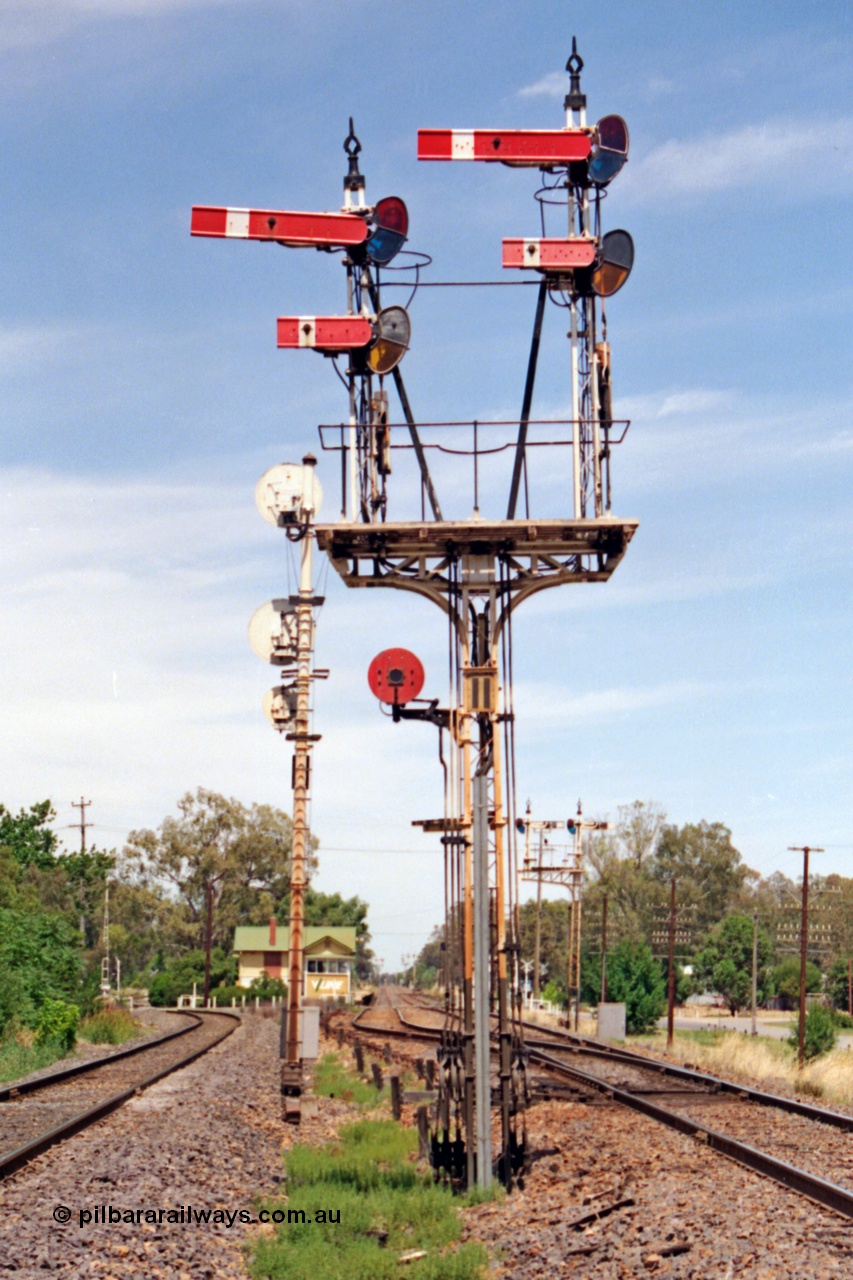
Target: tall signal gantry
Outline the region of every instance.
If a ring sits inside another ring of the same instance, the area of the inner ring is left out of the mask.
[[[416,593],[438,605],[448,617],[451,673],[446,708],[434,697],[418,716],[405,707],[405,670],[390,666],[384,698],[402,718],[428,718],[448,735],[444,815],[423,825],[440,833],[445,851],[449,991],[432,1149],[433,1166],[461,1184],[488,1186],[495,1170],[507,1187],[522,1177],[527,1161],[524,1115],[527,1088],[519,974],[512,644],[512,617],[518,605],[536,592],[563,584],[607,581],[621,561],[639,522],[612,514],[610,449],[624,439],[629,423],[614,419],[605,301],[621,287],[631,270],[634,248],[628,232],[601,230],[601,209],[607,186],[627,160],[628,131],[621,117],[610,115],[589,126],[579,78],[583,64],[573,41],[563,127],[543,130],[420,129],[417,158],[426,161],[483,161],[539,171],[540,236],[503,240],[503,267],[538,275],[537,301],[519,420],[495,422],[428,422],[415,420],[398,366],[410,340],[407,309],[382,306],[383,271],[415,268],[414,286],[429,257],[402,250],[409,230],[406,206],[395,196],[368,205],[358,158],[361,148],[350,120],[343,208],[322,214],[196,207],[191,230],[197,235],[256,239],[341,252],[346,274],[346,314],[332,317],[292,316],[278,319],[278,346],[316,349],[332,360],[348,394],[347,420],[319,426],[322,449],[340,454],[340,520],[313,524],[315,539],[348,587],[388,587]],[[542,420],[531,417],[544,315],[549,301],[569,313],[570,418]],[[498,1020],[500,1141],[492,1158],[489,1010]],[[494,485],[483,486],[484,469],[506,461],[506,496],[491,514],[481,508],[494,499]],[[443,508],[432,467],[449,457],[453,468],[451,501]],[[460,478],[470,465],[473,488],[459,511]],[[402,420],[392,420],[386,383],[395,385]]]

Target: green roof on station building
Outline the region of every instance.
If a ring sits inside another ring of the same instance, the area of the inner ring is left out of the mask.
[[[304,951],[316,954],[329,953],[344,956],[354,956],[356,949],[356,928],[352,926],[304,926],[303,935]],[[270,941],[270,925],[256,926],[238,926],[235,930],[233,949],[235,953],[250,952],[289,951],[290,926],[277,925],[275,931],[275,944]],[[331,946],[323,947],[323,943],[327,938]]]

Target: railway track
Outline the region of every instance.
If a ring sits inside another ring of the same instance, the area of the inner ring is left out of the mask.
[[[179,1068],[188,1064],[232,1033],[241,1019],[235,1014],[206,1012],[181,1015],[188,1023],[153,1040],[88,1063],[77,1063],[49,1074],[0,1089],[0,1180],[10,1175],[35,1156],[108,1115],[145,1088]]]
[[[526,1023],[526,1044],[531,1065],[565,1082],[639,1112],[664,1125],[700,1141],[712,1149],[849,1219],[853,1218],[853,1152],[848,1135],[853,1129],[852,1116],[648,1057],[632,1051]],[[437,1040],[436,1021],[443,1021],[443,1014],[404,993],[386,990],[372,1020],[369,1009],[359,1015],[358,1026],[390,1036]],[[822,1175],[829,1169],[847,1185],[831,1182]],[[782,1155],[796,1152],[796,1166]]]

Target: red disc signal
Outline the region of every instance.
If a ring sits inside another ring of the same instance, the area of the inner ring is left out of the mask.
[[[403,648],[390,648],[379,653],[371,662],[368,672],[368,681],[371,691],[380,701],[393,705],[402,705],[418,696],[423,688],[425,677],[424,668],[415,654]]]

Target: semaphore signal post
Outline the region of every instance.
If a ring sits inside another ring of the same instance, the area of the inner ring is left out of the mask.
[[[443,816],[423,824],[440,834],[445,853],[447,1018],[440,1051],[439,1094],[431,1145],[435,1170],[460,1184],[488,1186],[495,1171],[507,1187],[523,1177],[527,1162],[524,1114],[528,1096],[519,970],[512,630],[513,613],[528,596],[557,585],[607,581],[622,560],[638,523],[612,513],[611,454],[630,424],[614,420],[605,303],[627,279],[634,258],[631,238],[625,230],[601,231],[605,190],[627,160],[629,132],[618,115],[588,125],[580,78],[583,64],[573,44],[564,125],[544,130],[424,129],[418,135],[419,160],[497,163],[539,172],[539,235],[524,227],[502,244],[503,267],[537,280],[537,297],[519,420],[434,422],[414,418],[399,367],[411,339],[407,309],[381,304],[388,271],[414,271],[413,294],[429,257],[405,250],[409,213],[395,195],[368,204],[353,124],[344,145],[348,161],[342,209],[328,214],[199,207],[192,212],[194,235],[266,240],[342,253],[346,285],[346,311],[337,317],[291,316],[278,319],[279,346],[314,349],[330,359],[347,391],[347,418],[320,427],[321,448],[339,456],[340,520],[312,522],[312,533],[347,586],[413,591],[438,605],[447,618],[450,674],[446,695],[415,706],[408,656],[386,665],[380,697],[398,719],[426,718],[449,740]],[[531,416],[541,336],[549,304],[568,320],[568,418],[543,420]],[[497,1039],[498,1150],[492,1151],[491,1035]],[[442,501],[437,471],[449,458],[456,497]],[[459,480],[467,474],[472,485],[460,504]],[[391,411],[388,382],[393,382],[400,413]]]

